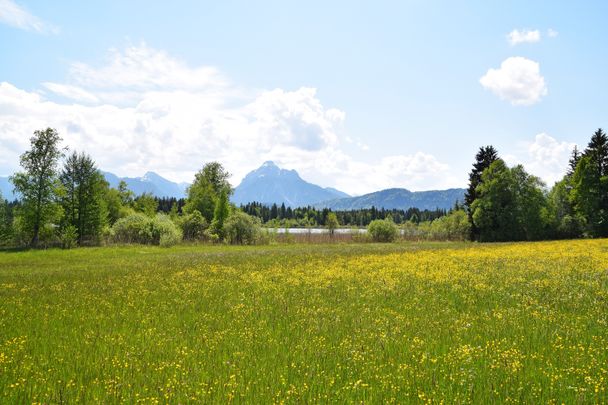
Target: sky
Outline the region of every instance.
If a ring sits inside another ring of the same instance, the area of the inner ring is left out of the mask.
[[[492,144],[509,165],[520,164],[550,185],[563,176],[573,145],[584,148],[595,129],[608,126],[608,1],[371,1],[162,1],[52,1],[0,0],[0,176],[19,171],[19,155],[28,149],[33,130],[55,127],[70,150],[87,151],[101,168],[121,176],[139,176],[150,170],[174,181],[189,181],[206,162],[220,161],[232,175],[231,181],[236,187],[244,175],[269,159],[286,169],[296,169],[305,180],[356,195],[391,187],[403,187],[414,191],[466,186],[474,155],[480,146]]]

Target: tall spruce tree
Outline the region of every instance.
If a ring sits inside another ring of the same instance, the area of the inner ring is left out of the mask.
[[[464,203],[471,225],[471,239],[476,241],[479,237],[479,230],[474,223],[473,219],[472,204],[477,199],[478,195],[477,187],[481,184],[483,172],[494,162],[498,159],[498,151],[491,145],[480,147],[475,157],[475,161],[472,169],[469,175],[469,185],[467,191],[465,192]]]
[[[580,160],[581,156],[581,154],[576,145],[575,145],[572,151],[568,167],[567,176],[570,177],[574,174],[577,165]]]
[[[59,145],[62,140],[55,129],[47,128],[48,129],[35,131],[34,136],[30,138],[31,148],[20,156],[20,163],[24,170],[11,177],[11,181],[21,198],[21,205],[18,212],[23,232],[29,237],[29,245],[35,248],[38,244],[41,230],[47,225],[57,220],[61,213],[61,209],[57,202],[60,188],[57,177],[57,167],[59,159],[64,155]]]
[[[598,177],[602,177],[608,175],[608,136],[600,127],[593,135],[584,153],[584,155],[589,157],[591,162],[595,167],[596,173]]]
[[[588,231],[592,236],[601,237],[608,237],[608,137],[601,128],[594,133],[577,166],[572,178],[572,197],[577,213],[585,219]]]
[[[84,153],[73,152],[67,157],[59,177],[64,189],[64,194],[61,199],[64,212],[63,226],[72,226],[76,229],[77,241],[80,246],[86,241],[95,241],[101,233],[103,225],[107,223],[107,209],[104,199],[107,183],[91,157]]]

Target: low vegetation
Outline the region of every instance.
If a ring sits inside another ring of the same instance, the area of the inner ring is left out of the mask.
[[[34,250],[0,254],[0,403],[286,403],[607,403],[608,355],[608,254],[605,240],[574,241],[503,244],[437,243],[290,245],[243,247],[219,246],[123,246],[66,250]]]

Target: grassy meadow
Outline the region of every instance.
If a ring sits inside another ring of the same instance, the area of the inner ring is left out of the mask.
[[[583,240],[575,241],[478,245],[441,243],[283,245],[248,247],[210,246],[179,246],[167,249],[141,246],[17,252],[0,252],[0,403],[72,403],[76,402],[121,403],[300,403],[304,402],[427,403],[608,403],[608,240]]]

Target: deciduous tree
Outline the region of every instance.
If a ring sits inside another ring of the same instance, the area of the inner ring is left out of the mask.
[[[59,159],[64,155],[59,145],[62,140],[55,129],[47,128],[48,129],[35,131],[33,136],[30,140],[31,148],[20,156],[20,163],[24,171],[15,174],[11,179],[16,191],[21,196],[21,205],[18,212],[22,229],[21,230],[29,235],[29,245],[35,248],[38,244],[41,230],[45,225],[58,222],[61,214],[61,209],[58,203],[58,197],[60,193],[60,186],[57,176],[57,167]]]

